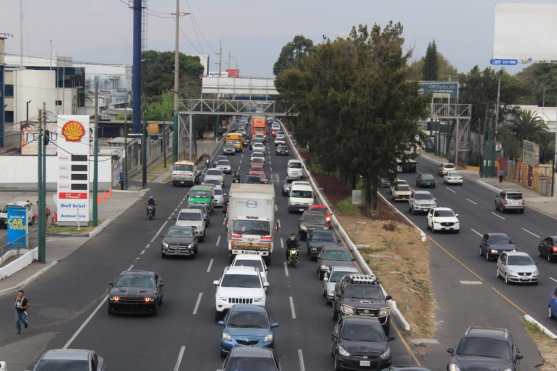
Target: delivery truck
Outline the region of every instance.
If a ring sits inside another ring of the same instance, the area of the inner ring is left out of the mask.
[[[274,185],[270,184],[254,184],[234,183],[230,186],[227,214],[227,225],[228,247],[231,260],[236,254],[257,254],[263,256],[268,266],[271,262],[271,257],[273,250],[273,236],[275,229],[275,196]]]

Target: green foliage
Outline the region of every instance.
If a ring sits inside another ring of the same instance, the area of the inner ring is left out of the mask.
[[[162,94],[160,98],[156,100],[152,99],[150,103],[145,104],[144,117],[146,121],[168,121],[172,120],[173,114],[173,93],[167,92]]]
[[[544,120],[533,112],[513,108],[509,108],[505,115],[512,118],[502,126],[499,132],[499,139],[502,143],[506,157],[513,159],[518,159],[521,157],[522,145],[523,140],[527,140],[532,141],[540,145],[540,149],[542,160],[550,159],[553,152],[553,134],[549,133],[548,128]]]
[[[278,76],[281,72],[290,67],[294,67],[298,65],[303,57],[307,55],[313,47],[313,41],[307,38],[302,35],[296,35],[292,41],[288,43],[283,47],[279,56],[273,67],[274,76]]]
[[[353,28],[348,37],[332,40],[326,39],[314,48],[295,66],[283,70],[277,77],[276,85],[283,99],[295,104],[299,113],[294,132],[299,144],[309,147],[313,161],[317,161],[325,171],[337,170],[344,179],[353,179],[361,175],[364,183],[363,189],[368,206],[376,207],[376,194],[381,177],[387,177],[395,167],[397,157],[402,157],[418,132],[417,120],[425,115],[425,100],[418,95],[417,83],[407,80],[409,54],[403,51],[402,25],[390,22],[383,30],[378,24],[370,28],[363,25]]]
[[[439,81],[445,81],[456,80],[458,77],[458,71],[441,53],[437,52],[438,78]],[[416,81],[422,80],[425,61],[425,56],[410,65],[409,68],[408,79]]]
[[[438,58],[437,47],[435,41],[433,41],[428,45],[424,59],[422,79],[426,81],[437,81],[439,74]]]
[[[557,65],[549,63],[536,63],[527,67],[516,76],[530,88],[530,94],[527,95],[524,100],[529,104],[536,104],[540,106],[557,106]]]

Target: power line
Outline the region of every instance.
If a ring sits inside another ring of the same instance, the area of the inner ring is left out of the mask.
[[[182,35],[185,39],[187,43],[188,46],[192,46],[191,47],[196,53],[200,54],[204,54],[205,53],[201,52],[199,48],[198,47],[199,45],[196,46],[193,41],[193,40],[188,37],[186,31],[185,33],[181,26],[180,25],[180,31]]]
[[[186,4],[191,11],[192,20],[192,24],[194,32],[196,33],[201,42],[203,42],[207,47],[207,49],[211,50],[215,50],[215,48],[209,43],[208,43],[200,26],[195,15],[196,13],[194,9],[188,0],[185,0]]]

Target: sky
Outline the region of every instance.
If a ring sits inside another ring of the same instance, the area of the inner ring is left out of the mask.
[[[219,45],[222,44],[223,67],[238,66],[243,76],[272,76],[272,66],[279,54],[281,47],[299,33],[318,42],[325,35],[331,38],[347,34],[353,25],[377,23],[383,25],[389,21],[401,22],[404,27],[405,48],[413,50],[414,59],[422,57],[429,42],[435,39],[439,51],[461,71],[467,71],[475,65],[486,68],[492,55],[495,4],[501,0],[235,0],[180,0],[182,9],[191,13],[181,19],[180,48],[188,54],[210,54],[212,71],[218,70],[217,66]],[[54,41],[54,55],[70,56],[77,61],[131,64],[132,46],[132,10],[125,4],[128,0],[0,0],[0,31],[14,35],[7,42],[6,52],[17,54],[20,48],[20,1],[23,1],[23,53],[28,55],[49,57],[50,53],[50,40]],[[148,15],[147,48],[164,51],[174,49],[175,25],[170,13],[175,11],[176,0],[147,0]],[[522,3],[542,3],[548,0],[521,0]]]

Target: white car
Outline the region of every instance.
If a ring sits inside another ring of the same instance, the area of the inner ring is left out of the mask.
[[[204,181],[213,179],[217,179],[222,184],[224,184],[224,173],[221,169],[217,168],[209,168],[205,173],[204,177]]]
[[[230,162],[226,159],[221,159],[220,161],[219,159],[216,165],[216,169],[222,170],[221,171],[225,174],[230,174],[232,170]]]
[[[539,272],[536,264],[528,253],[516,251],[508,251],[500,254],[497,261],[497,278],[502,277],[506,284],[513,283],[532,283],[537,284],[538,282]]]
[[[268,280],[267,273],[268,268],[267,267],[262,256],[258,254],[239,254],[234,256],[235,257],[231,265],[232,267],[237,266],[253,267],[258,270],[262,278],[264,285],[266,282],[270,284]]]
[[[252,155],[250,158],[250,162],[260,162],[265,163],[265,157],[263,156],[256,155]]]
[[[176,219],[176,226],[193,227],[195,234],[201,239],[199,240],[204,240],[206,233],[206,223],[203,212],[201,210],[192,208],[185,208],[180,210]]]
[[[291,183],[288,202],[288,209],[289,213],[298,212],[302,212],[307,209],[314,203],[315,199],[314,193],[310,183],[306,181],[295,181]]]
[[[409,200],[411,193],[412,190],[408,184],[400,183],[401,184],[396,184],[391,187],[391,196],[393,201]]]
[[[409,211],[411,214],[418,213],[427,213],[431,209],[437,207],[437,203],[435,198],[430,192],[421,190],[417,190],[411,192],[409,199]]]
[[[296,180],[297,179],[301,179],[303,176],[303,167],[301,161],[292,159],[288,161],[287,166],[287,178],[290,179]]]
[[[439,169],[438,173],[440,176],[444,176],[448,173],[447,172],[456,170],[456,166],[452,163],[442,163],[439,165]]]
[[[264,283],[258,270],[252,267],[238,266],[234,267],[229,267],[225,268],[223,275],[220,280],[216,280],[212,283],[216,286],[215,302],[216,316],[218,319],[235,304],[251,304],[265,307],[266,303],[266,290],[269,283]]]
[[[213,191],[213,206],[216,207],[224,207],[225,203],[225,195],[223,190],[221,186],[214,186]]]
[[[356,267],[350,266],[332,266],[330,272],[325,275],[323,282],[323,295],[327,303],[330,304],[334,300],[336,283],[342,279],[346,274],[353,273],[359,273],[359,271]]]
[[[427,214],[427,227],[434,232],[441,231],[449,231],[458,233],[460,230],[460,222],[458,218],[458,214],[455,214],[453,210],[449,208],[441,207],[437,207],[429,210]]]
[[[252,151],[260,151],[264,152],[265,150],[265,146],[264,144],[259,142],[254,142],[252,146]]]
[[[458,172],[454,171],[449,171],[444,175],[443,180],[444,184],[452,185],[462,185],[463,183],[463,177]]]

